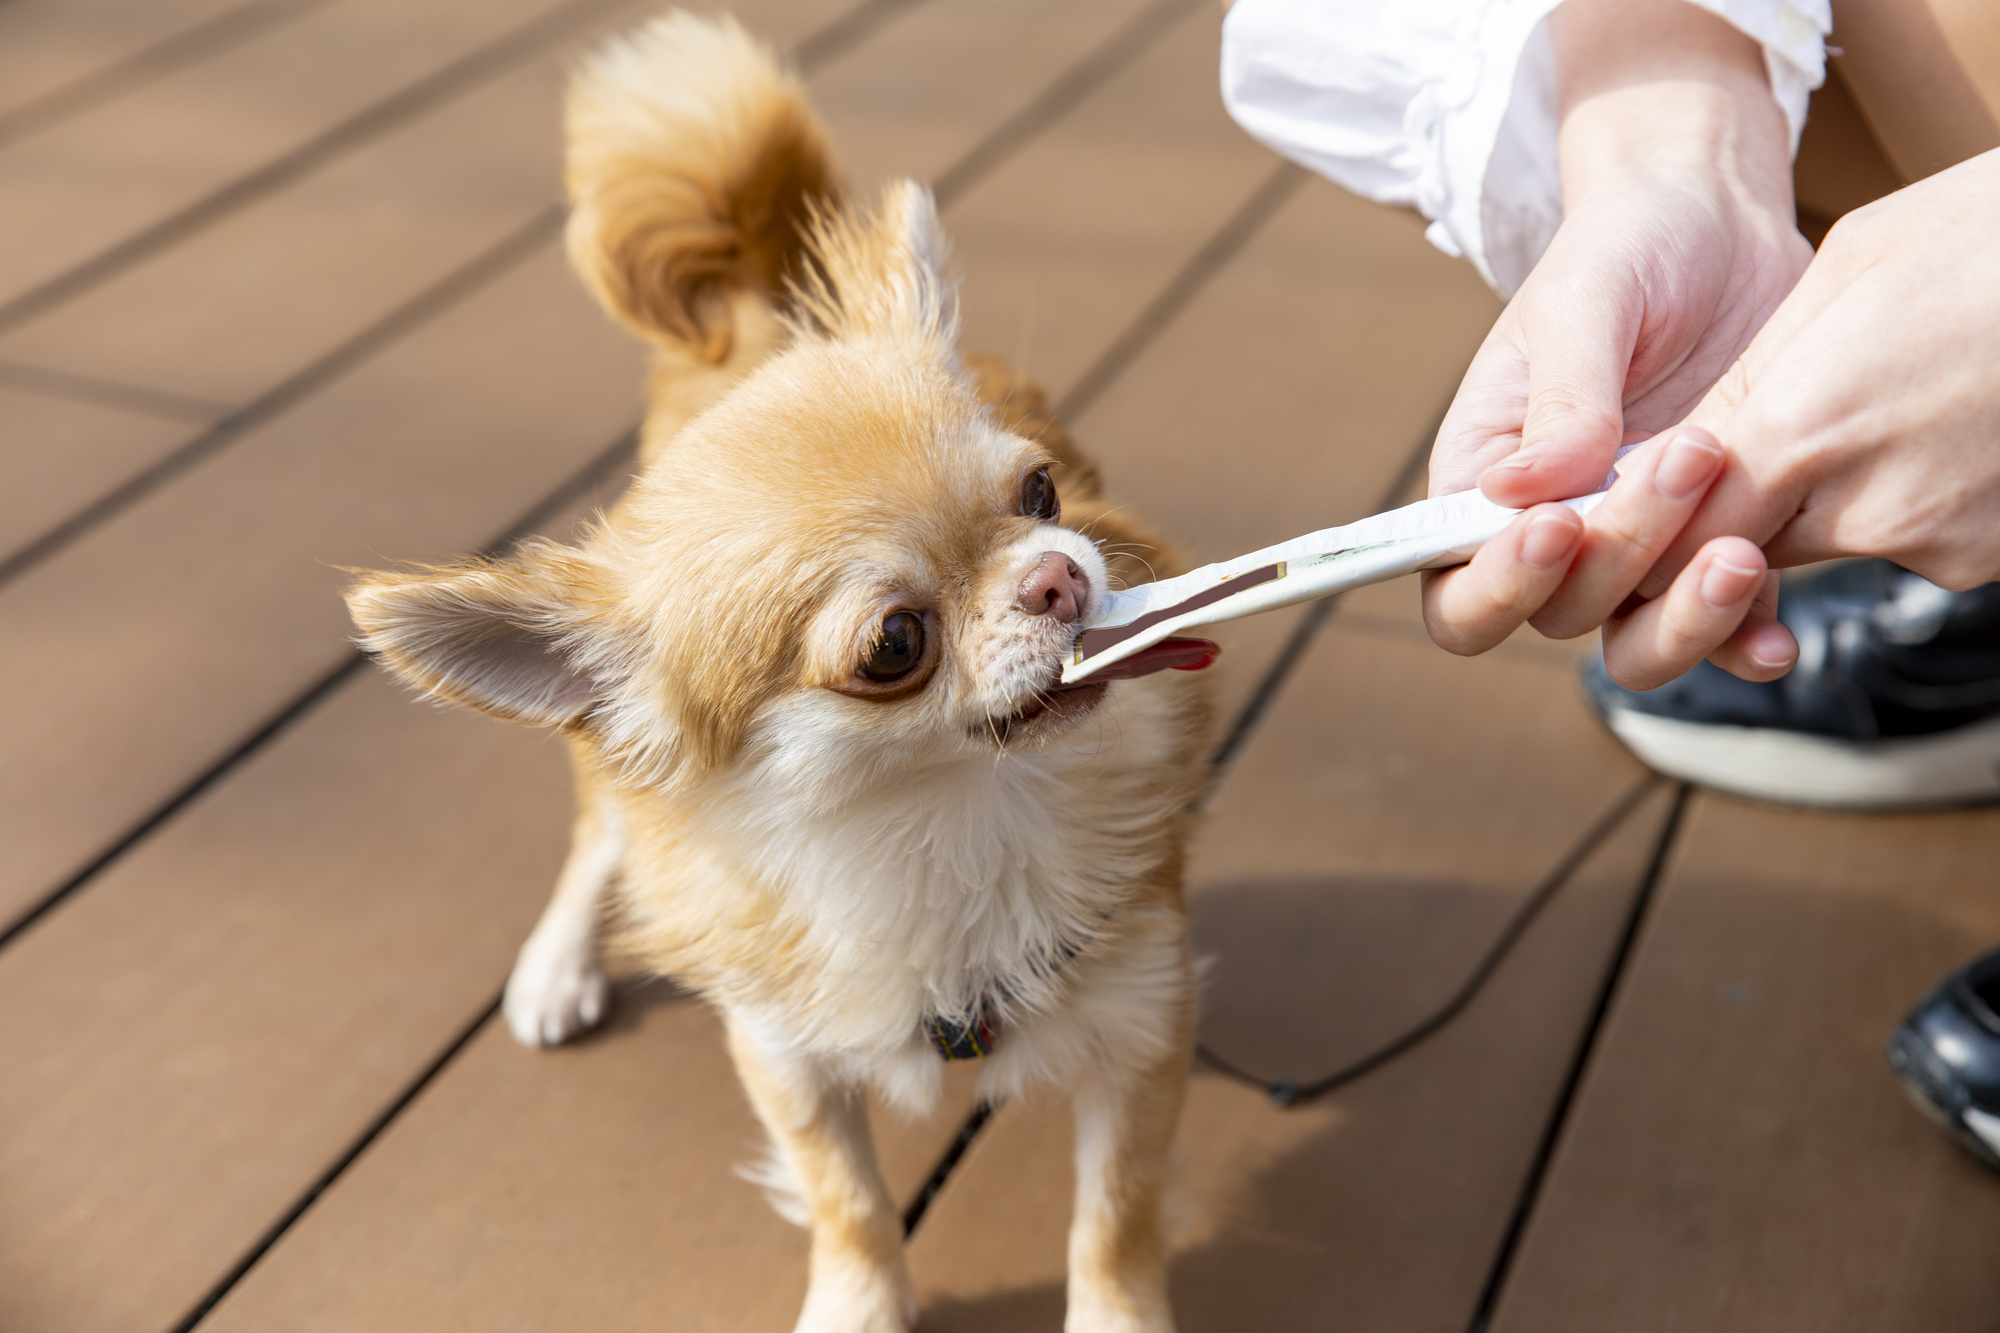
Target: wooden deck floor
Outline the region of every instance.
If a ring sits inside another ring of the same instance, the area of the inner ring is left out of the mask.
[[[804,1245],[732,1171],[756,1138],[707,1010],[660,985],[628,984],[604,1033],[555,1053],[519,1049],[493,1016],[499,987],[564,851],[566,782],[558,749],[528,733],[412,704],[352,653],[335,567],[491,547],[524,532],[562,533],[622,483],[640,397],[640,351],[591,308],[560,262],[556,102],[564,53],[654,7],[647,0],[0,0],[0,1029],[0,1329],[17,1332],[786,1329],[802,1292]],[[1482,992],[1432,1039],[1324,1100],[1289,1111],[1210,1071],[1198,1076],[1182,1136],[1174,1286],[1185,1330],[1989,1330],[2000,1316],[2000,1185],[1907,1110],[1884,1067],[1882,1038],[1935,976],[2000,935],[2000,812],[1843,819],[1754,807],[1653,782],[1586,716],[1572,681],[1577,648],[1521,638],[1474,662],[1429,647],[1405,584],[1233,626],[1222,671],[1233,732],[1195,853],[1193,915],[1211,970],[1202,1039],[1243,1068],[1303,1080],[1369,1051],[1439,1007],[1533,894],[1557,891]],[[899,173],[937,181],[964,282],[969,343],[1013,356],[1049,385],[1122,496],[1203,557],[1220,557],[1412,498],[1429,431],[1498,306],[1470,271],[1424,244],[1420,225],[1283,166],[1228,123],[1214,92],[1219,12],[1208,0],[740,0],[743,20],[796,53],[860,183]],[[930,1330],[1059,1328],[1067,1131],[1053,1106],[1004,1106],[946,1181],[911,1245]],[[967,1110],[962,1088],[949,1116],[879,1126],[890,1181],[907,1198],[929,1177]]]

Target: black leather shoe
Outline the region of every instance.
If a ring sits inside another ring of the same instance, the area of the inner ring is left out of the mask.
[[[1987,1164],[2000,1168],[2000,950],[1986,955],[1946,979],[1920,1003],[1887,1043],[1890,1063],[1919,1108],[1946,1127],[1961,1144]]]
[[[1883,560],[1858,560],[1837,565],[1784,586],[1778,615],[1800,642],[1799,662],[1786,676],[1769,683],[1745,682],[1707,663],[1655,691],[1630,691],[1611,681],[1600,660],[1585,664],[1582,683],[1590,703],[1620,740],[1656,771],[1714,788],[1781,803],[1878,810],[2000,801],[2000,583],[1954,594]]]

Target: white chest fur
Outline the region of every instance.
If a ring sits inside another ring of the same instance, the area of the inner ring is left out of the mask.
[[[985,1002],[1022,1015],[1045,1012],[1063,1001],[1065,960],[1118,933],[1120,907],[1133,884],[1155,869],[1171,845],[1163,835],[1185,794],[1161,788],[1157,772],[1172,729],[1148,724],[1168,700],[1164,690],[1132,681],[1078,728],[1043,751],[968,756],[900,771],[893,765],[846,764],[846,783],[834,792],[799,758],[801,725],[704,802],[698,825],[704,840],[724,844],[745,875],[776,893],[803,937],[814,980],[809,1003],[780,1021],[798,1040],[829,1051],[886,1053],[906,1045],[925,1015],[964,1015]]]

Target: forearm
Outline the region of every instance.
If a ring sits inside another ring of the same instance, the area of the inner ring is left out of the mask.
[[[1789,215],[1792,206],[1789,126],[1769,87],[1762,47],[1727,22],[1685,0],[1567,0],[1550,17],[1559,79],[1560,161],[1566,210],[1597,191],[1661,179],[1711,181],[1770,212]]]

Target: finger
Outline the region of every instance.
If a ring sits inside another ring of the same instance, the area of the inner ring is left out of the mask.
[[[1774,570],[1767,575],[1764,585],[1738,629],[1708,659],[1717,666],[1747,680],[1767,682],[1785,674],[1797,661],[1800,646],[1788,627],[1776,622],[1779,575]]]
[[[1675,679],[1731,640],[1762,593],[1769,574],[1762,551],[1745,539],[1725,537],[1708,544],[1661,598],[1641,604],[1630,614],[1607,621],[1603,628],[1604,661],[1611,678],[1630,689],[1647,691]],[[1772,675],[1781,674],[1790,661],[1773,665]]]
[[[1574,637],[1600,625],[1618,609],[1695,512],[1724,465],[1722,446],[1708,432],[1690,428],[1644,446],[1626,459],[1619,481],[1587,519],[1582,549],[1565,582],[1531,621],[1541,633],[1556,638]]]
[[[1589,273],[1531,296],[1522,317],[1522,331],[1529,351],[1528,396],[1520,450],[1487,470],[1480,478],[1481,490],[1496,503],[1517,507],[1584,494],[1597,489],[1612,464],[1623,430],[1623,398],[1643,309],[1612,282]]]
[[[1812,481],[1809,473],[1787,466],[1783,454],[1772,445],[1783,442],[1787,431],[1764,422],[1765,411],[1754,401],[1745,404],[1725,426],[1729,443],[1721,475],[1712,482],[1696,510],[1634,587],[1639,596],[1650,599],[1660,597],[1698,551],[1720,536],[1743,536],[1766,552],[1767,562],[1785,566],[1825,556],[1792,539],[1791,521],[1799,512]]]
[[[1501,642],[1531,615],[1561,583],[1579,549],[1584,526],[1577,513],[1563,505],[1540,506],[1517,518],[1500,534],[1486,543],[1465,567],[1426,575],[1423,598],[1425,622],[1435,643],[1463,656],[1481,653]]]
[[[1518,449],[1526,401],[1528,366],[1513,320],[1504,311],[1468,368],[1439,429],[1430,460],[1429,493],[1434,496],[1473,489],[1484,469]]]
[[[1793,290],[1777,308],[1739,358],[1687,416],[1681,427],[1699,426],[1731,442],[1733,459],[1692,520],[1635,588],[1640,597],[1657,598],[1706,543],[1723,534],[1741,535],[1777,553],[1772,541],[1795,514],[1805,489],[1801,480],[1785,486],[1751,476],[1748,465],[1768,457],[1769,449],[1757,447],[1775,433],[1757,428],[1757,391],[1799,335],[1837,303],[1855,281],[1857,261],[1851,223],[1844,223],[1831,233]],[[1813,558],[1787,550],[1781,558],[1786,564]],[[1780,411],[1778,424],[1783,425],[1793,414]]]

